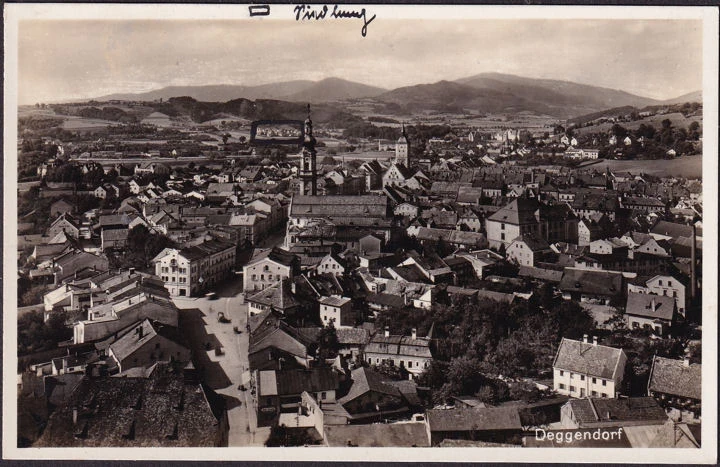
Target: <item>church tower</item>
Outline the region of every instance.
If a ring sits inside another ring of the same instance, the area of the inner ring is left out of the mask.
[[[312,123],[310,116],[310,104],[307,105],[308,115],[305,121],[303,146],[299,172],[300,184],[300,195],[317,195],[317,180],[316,157],[317,153],[315,148],[316,138],[313,136]]]
[[[395,151],[395,163],[400,163],[407,167],[409,160],[409,144],[403,122],[402,127],[402,131],[401,135],[396,144]]]

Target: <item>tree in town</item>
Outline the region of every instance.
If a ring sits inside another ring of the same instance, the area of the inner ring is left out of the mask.
[[[336,329],[331,321],[328,326],[322,328],[318,335],[318,341],[317,356],[320,361],[324,361],[329,359],[333,359],[337,356],[340,349],[340,345]]]

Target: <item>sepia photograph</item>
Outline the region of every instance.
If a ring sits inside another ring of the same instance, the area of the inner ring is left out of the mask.
[[[717,363],[718,11],[700,7],[586,7],[394,6],[378,4],[131,5],[5,4],[3,407],[3,458],[22,459],[156,459],[514,461],[636,461],[713,463],[717,461]]]

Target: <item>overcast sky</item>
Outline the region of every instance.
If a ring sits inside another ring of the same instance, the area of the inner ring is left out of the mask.
[[[252,85],[299,79],[320,79],[333,76],[387,88],[461,78],[484,72],[510,73],[530,77],[560,79],[618,89],[647,97],[665,99],[702,89],[702,21],[626,20],[397,20],[377,18],[368,26],[367,37],[360,37],[361,20],[332,20],[310,23],[277,20],[195,21],[21,21],[19,31],[19,102],[23,104],[93,97],[118,92],[141,92],[171,85],[235,84]]]

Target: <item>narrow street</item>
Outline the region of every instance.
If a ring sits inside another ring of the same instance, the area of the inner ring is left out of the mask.
[[[262,446],[269,435],[269,428],[257,426],[256,414],[249,386],[248,355],[249,337],[246,330],[247,318],[247,305],[243,304],[242,284],[240,278],[234,278],[216,290],[217,298],[211,299],[207,297],[187,298],[177,297],[174,301],[180,310],[180,325],[188,338],[195,357],[195,364],[209,386],[226,399],[229,423],[229,446]],[[220,311],[231,322],[223,323],[218,320]],[[241,384],[245,384],[246,392],[239,389]],[[215,349],[222,349],[222,354],[218,355]],[[235,326],[241,333],[234,332]]]

